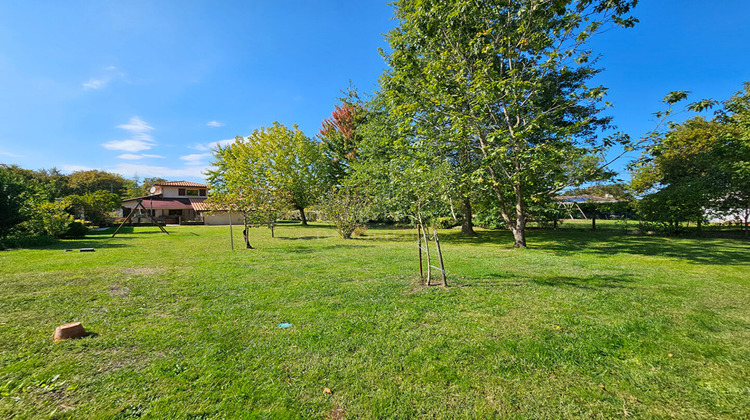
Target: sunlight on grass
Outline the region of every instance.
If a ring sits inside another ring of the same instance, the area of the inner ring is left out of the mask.
[[[628,235],[612,230],[567,229],[529,232],[530,250],[510,250],[508,232],[482,231],[470,239],[450,230],[441,233],[450,288],[419,287],[413,231],[372,226],[365,237],[344,241],[328,226],[318,223],[306,228],[289,224],[280,226],[274,240],[266,229],[251,229],[252,250],[240,249],[241,231],[235,230],[235,252],[229,249],[228,227],[174,227],[167,236],[153,228],[135,228],[113,238],[103,233],[42,248],[0,252],[0,414],[4,417],[259,417],[481,418],[496,417],[547,418],[574,417],[733,417],[750,411],[750,275],[750,247],[747,242],[724,239],[681,239]],[[55,326],[79,320],[91,334],[81,339],[52,344]],[[282,321],[294,324],[290,329],[277,328]],[[94,253],[75,252],[84,247],[96,248]]]

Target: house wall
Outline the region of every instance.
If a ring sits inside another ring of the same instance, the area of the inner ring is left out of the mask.
[[[209,225],[229,225],[229,213],[219,213],[215,212],[211,215],[205,214],[203,216],[204,224]],[[244,219],[242,213],[231,213],[231,220],[233,225],[244,225]]]
[[[157,194],[161,191],[164,198],[206,198],[208,190],[204,188],[190,187],[183,187],[161,186],[157,186]],[[180,195],[180,190],[184,190],[184,194]]]

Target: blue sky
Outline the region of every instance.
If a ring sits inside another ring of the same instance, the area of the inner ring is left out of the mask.
[[[384,1],[105,1],[29,2],[0,0],[0,162],[35,169],[57,167],[64,171],[95,168],[143,178],[152,176],[198,181],[210,160],[210,146],[277,121],[287,125],[297,124],[307,135],[314,136],[350,80],[363,92],[372,91],[385,65],[377,50],[386,46],[383,34],[393,27],[392,10]],[[661,109],[661,98],[671,90],[692,90],[695,98],[710,97],[724,100],[750,79],[750,1],[659,0],[642,2],[634,12],[641,22],[634,29],[610,31],[598,37],[591,47],[602,56],[599,63],[605,70],[596,80],[609,88],[608,100],[616,105],[607,111],[621,130],[637,138],[654,126],[652,113]],[[625,160],[614,167],[621,170]]]

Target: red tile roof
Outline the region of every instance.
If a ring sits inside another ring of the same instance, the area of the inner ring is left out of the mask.
[[[173,182],[169,182],[157,183],[153,185],[160,186],[165,186],[184,187],[209,188],[209,185],[185,181],[171,181]]]
[[[209,211],[211,210],[208,206],[204,199],[200,198],[191,198],[187,200],[189,200],[192,207],[195,211]]]

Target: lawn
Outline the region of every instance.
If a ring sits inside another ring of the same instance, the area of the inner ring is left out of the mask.
[[[623,234],[619,229],[591,231],[568,224],[558,231],[529,231],[529,250],[512,249],[508,232],[483,231],[468,239],[452,229],[441,234],[450,288],[419,286],[413,230],[371,226],[365,237],[342,241],[330,226],[284,224],[273,239],[266,228],[250,230],[253,250],[239,249],[241,233],[235,228],[235,251],[230,251],[228,227],[172,227],[168,236],[153,227],[130,228],[113,239],[104,233],[40,248],[0,251],[0,418],[420,418],[738,418],[750,412],[750,242],[737,239],[661,237]],[[90,334],[84,338],[52,343],[55,326],[80,320]],[[83,247],[94,247],[94,253],[76,252]]]

